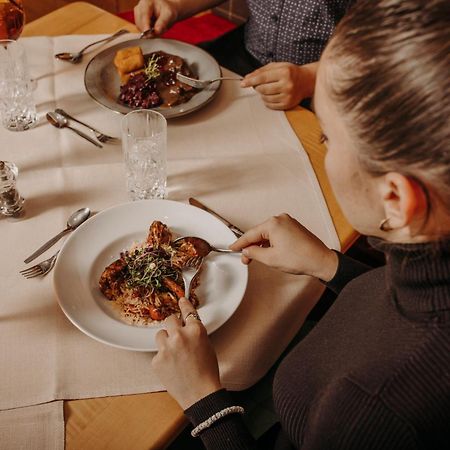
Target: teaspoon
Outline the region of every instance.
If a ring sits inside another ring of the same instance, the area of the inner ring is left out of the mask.
[[[192,245],[196,251],[197,255],[202,258],[206,256],[211,252],[228,253],[242,253],[239,251],[233,251],[229,249],[223,249],[214,247],[205,240],[198,237],[189,236],[185,237],[181,237],[174,240],[173,243],[175,246],[180,247],[184,244]]]
[[[70,126],[68,120],[61,114],[54,112],[48,112],[46,115],[47,120],[54,126],[58,128],[68,128],[73,131],[80,136],[84,138],[99,148],[103,148],[103,146],[90,137],[84,133]]]
[[[67,227],[43,245],[30,256],[24,260],[25,263],[29,263],[53,245],[67,233],[76,229],[80,225],[88,219],[91,213],[90,209],[86,207],[78,210],[71,214],[67,221]]]

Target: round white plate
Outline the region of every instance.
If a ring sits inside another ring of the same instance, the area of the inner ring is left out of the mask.
[[[118,102],[120,87],[120,79],[113,61],[115,55],[118,50],[127,47],[140,46],[144,54],[161,50],[182,57],[199,79],[214,79],[221,76],[221,70],[216,60],[205,51],[198,47],[175,40],[155,38],[156,39],[139,39],[129,40],[110,47],[99,53],[90,61],[85,70],[85,87],[89,95],[99,104],[116,112],[127,114],[134,109]],[[158,107],[153,109],[163,114],[167,118],[172,118],[182,116],[197,110],[208,103],[218,91],[221,82],[216,82],[196,94],[187,102],[173,107]]]
[[[98,286],[98,280],[105,267],[118,258],[120,252],[136,242],[145,241],[149,227],[153,220],[159,220],[168,225],[174,234],[198,236],[207,239],[213,246],[226,247],[236,239],[233,233],[220,221],[206,212],[190,205],[166,200],[143,200],[124,204],[107,209],[93,216],[72,233],[63,246],[54,269],[54,286],[60,307],[73,324],[90,337],[106,344],[125,349],[139,351],[156,351],[155,336],[157,331],[164,327],[164,322],[143,326],[130,325],[121,320],[115,307],[101,293]],[[212,253],[206,258],[197,293],[200,303],[198,312],[208,332],[213,332],[229,319],[240,303],[245,292],[248,275],[247,267],[242,264],[238,254],[222,254]]]

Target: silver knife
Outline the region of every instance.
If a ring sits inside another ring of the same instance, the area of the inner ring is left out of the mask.
[[[190,204],[199,208],[213,215],[226,224],[231,231],[238,237],[242,236],[245,232],[243,231],[223,217],[216,212],[209,208],[205,205],[199,201],[193,198],[189,198],[189,202]]]

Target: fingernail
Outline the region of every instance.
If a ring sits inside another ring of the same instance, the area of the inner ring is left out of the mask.
[[[243,250],[242,248],[242,253],[244,256],[248,256],[249,253],[247,249],[245,247]]]

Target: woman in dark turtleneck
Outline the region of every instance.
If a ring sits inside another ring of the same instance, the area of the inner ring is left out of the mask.
[[[371,244],[386,254],[386,266],[373,270],[327,247],[294,219],[286,215],[274,217],[250,230],[231,246],[235,250],[242,249],[244,264],[254,259],[289,273],[316,276],[339,294],[334,304],[319,323],[300,344],[291,351],[278,368],[273,387],[274,404],[282,427],[274,448],[331,449],[450,449],[450,128],[447,121],[450,116],[450,5],[448,0],[360,0],[339,25],[320,62],[314,102],[327,148],[326,169],[335,194],[347,218],[359,232],[372,236]],[[201,323],[187,300],[180,299],[183,321],[173,316],[167,320],[167,328],[156,335],[159,351],[153,360],[153,366],[169,391],[185,410],[198,436],[208,449],[238,449],[259,448],[242,422],[242,410],[221,386],[216,357]]]

